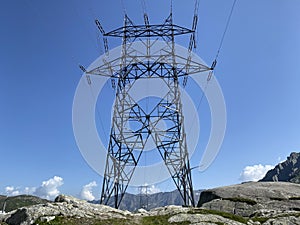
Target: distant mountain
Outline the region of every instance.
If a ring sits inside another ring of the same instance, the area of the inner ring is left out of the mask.
[[[23,195],[7,197],[2,195],[0,195],[0,211],[2,211],[5,204],[5,212],[9,212],[13,210],[17,209],[21,207],[34,205],[39,204],[41,204],[49,202],[49,201],[35,196],[27,195]],[[6,202],[6,204],[3,203]]]
[[[259,181],[280,181],[291,182],[300,184],[300,153],[296,153],[294,152],[290,154],[290,155],[287,159],[287,160],[283,162],[278,164],[275,168],[267,172],[267,173],[264,178]]]
[[[126,193],[121,203],[120,208],[122,210],[135,211],[141,208],[147,209],[148,210],[153,209],[159,207],[170,205],[182,205],[183,203],[182,199],[177,189],[173,191],[169,192],[161,192],[153,194],[139,194],[135,195],[135,194]],[[198,190],[194,192],[195,200],[196,205],[198,201],[200,196],[201,190]],[[108,204],[109,206],[114,207],[114,203],[112,198]],[[92,201],[92,203],[94,203],[99,204],[99,200],[97,201]]]

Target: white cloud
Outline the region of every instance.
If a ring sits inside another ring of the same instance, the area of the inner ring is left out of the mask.
[[[265,175],[269,170],[274,168],[274,166],[270,165],[265,165],[257,164],[259,165],[247,166],[245,167],[240,175],[240,180],[245,181],[257,181],[263,178]]]
[[[154,185],[149,185],[145,184],[145,186],[144,184],[140,191],[141,194],[152,194],[160,192],[160,189]]]
[[[20,192],[19,188],[16,188],[12,186],[7,186],[6,188],[5,186],[5,191],[7,195],[11,196],[20,195],[21,192]]]
[[[6,195],[11,196],[19,195],[24,194],[31,195],[35,195],[42,198],[51,199],[51,200],[55,198],[60,192],[58,188],[63,185],[63,178],[62,178],[58,176],[54,176],[54,177],[42,182],[41,186],[37,187],[26,187],[23,189],[19,187],[9,186],[5,187],[5,191]]]
[[[85,200],[91,201],[95,200],[95,196],[93,194],[93,188],[97,186],[97,183],[94,181],[88,184],[83,186],[81,191],[80,194],[80,198],[84,199]]]
[[[46,181],[43,181],[41,186],[38,187],[33,193],[33,194],[38,196],[42,198],[51,199],[55,198],[60,192],[58,189],[59,187],[63,185],[63,178],[62,178],[58,176],[54,176],[54,177]]]
[[[9,193],[13,191],[14,191],[15,188],[12,186],[7,186],[5,189],[6,192]]]
[[[36,187],[25,187],[24,192],[24,194],[28,195],[32,195],[36,190]]]

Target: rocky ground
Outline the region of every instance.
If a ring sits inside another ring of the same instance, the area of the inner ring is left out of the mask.
[[[178,206],[169,206],[156,208],[148,211],[141,209],[133,213],[128,211],[118,210],[107,206],[96,204],[92,204],[72,197],[61,195],[56,198],[55,202],[49,202],[37,205],[23,207],[4,215],[0,215],[0,224],[17,225],[27,225],[32,224],[47,225],[56,225],[60,224],[71,225],[83,224],[88,225],[104,225],[108,224],[117,225],[142,224],[147,225],[162,224],[185,225],[189,224],[196,225],[240,225],[244,224],[251,225],[300,225],[300,184],[263,182],[253,183],[255,182],[212,189],[202,192],[201,198],[199,202],[199,207],[194,208],[190,208]]]
[[[241,184],[207,190],[202,192],[198,206],[203,208],[222,211],[246,217],[257,216],[272,216],[276,214],[288,212],[300,212],[300,185],[287,182],[250,182]]]

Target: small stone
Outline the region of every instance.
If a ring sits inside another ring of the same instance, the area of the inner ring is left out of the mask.
[[[142,208],[141,208],[136,211],[139,213],[148,213],[148,211]]]
[[[40,217],[40,221],[43,222],[49,222],[55,219],[55,216],[42,216],[44,217]]]

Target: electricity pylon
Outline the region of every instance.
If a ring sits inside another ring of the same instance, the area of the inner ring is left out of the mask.
[[[194,18],[192,29],[174,25],[171,12],[165,22],[159,25],[150,25],[147,14],[144,14],[144,25],[135,25],[125,14],[123,26],[110,32],[105,32],[97,19],[96,24],[103,35],[106,54],[109,56],[107,37],[117,37],[122,38],[122,50],[118,60],[107,60],[100,66],[85,73],[111,77],[112,85],[116,90],[115,100],[108,148],[100,204],[108,204],[110,199],[114,199],[115,209],[119,207],[148,140],[152,139],[173,180],[183,199],[184,205],[195,206],[191,173],[183,115],[179,79],[182,78],[185,87],[188,75],[212,70],[213,69],[193,61],[191,56],[193,47],[195,47],[195,32],[197,21],[197,14]],[[151,79],[160,79],[167,85],[166,95],[155,105],[150,113],[145,110],[142,105],[131,96],[130,91],[137,81],[144,78]],[[190,39],[187,56],[177,55],[175,49],[175,38],[179,35],[190,35]],[[165,46],[158,51],[153,49],[157,42],[163,42]],[[166,126],[163,130],[157,126],[160,121],[165,121]],[[141,49],[137,51],[135,42]],[[128,123],[135,124],[129,128]]]

